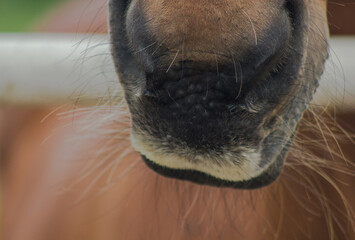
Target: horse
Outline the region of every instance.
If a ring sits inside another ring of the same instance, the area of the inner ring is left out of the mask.
[[[336,133],[347,134],[322,110],[318,112],[310,102],[318,84],[328,53],[328,31],[325,0],[259,1],[233,0],[209,1],[135,0],[130,1],[110,0],[109,5],[109,31],[114,62],[125,100],[87,112],[79,109],[75,122],[84,128],[83,138],[73,147],[65,141],[77,125],[63,129],[49,145],[54,146],[54,151],[45,154],[32,168],[37,177],[35,190],[17,212],[21,221],[11,227],[8,239],[150,239],[351,239],[355,236],[351,186],[354,166],[338,147]],[[35,133],[39,138],[45,137],[55,121],[53,116],[48,119],[44,131]],[[65,187],[61,193],[48,191],[49,187],[63,179]],[[70,163],[61,161],[61,152],[69,152]],[[36,130],[28,126],[29,136],[20,138],[25,142]],[[70,116],[62,120],[65,125],[73,121]],[[315,128],[321,135],[314,135]]]

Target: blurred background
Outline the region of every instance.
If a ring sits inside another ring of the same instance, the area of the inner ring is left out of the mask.
[[[106,1],[100,0],[27,0],[2,0],[0,3],[0,32],[57,32],[94,33],[106,32]]]
[[[4,236],[4,239],[21,239],[21,234],[8,238],[7,237],[16,232],[16,226],[22,227],[32,221],[46,221],[50,218],[48,214],[34,219],[26,219],[25,214],[30,215],[34,213],[28,210],[32,206],[29,199],[33,199],[40,193],[33,190],[39,183],[32,179],[42,178],[47,167],[46,159],[53,158],[54,153],[40,147],[44,139],[51,134],[51,129],[59,124],[65,124],[67,120],[60,121],[54,117],[49,117],[45,122],[41,121],[59,106],[52,106],[4,104],[0,102],[0,179],[1,183],[0,200],[0,236]],[[106,19],[107,13],[105,0],[0,0],[0,33],[40,32],[69,33],[107,33]],[[355,36],[355,2],[351,0],[335,0],[329,2],[328,18],[332,36]],[[355,133],[355,105],[352,110],[344,110],[340,107],[336,108],[338,122],[348,133]],[[341,144],[344,149],[344,153],[354,162],[355,156],[354,144],[345,141]],[[26,236],[38,236],[37,232],[25,230]],[[66,133],[64,130],[57,139],[65,138]],[[354,180],[350,179],[350,186],[354,186]],[[22,213],[24,209],[28,209],[27,213]],[[71,110],[71,106],[63,108]],[[353,194],[350,198],[355,201]],[[22,239],[36,239],[28,237]],[[47,205],[45,209],[51,209]]]
[[[44,17],[49,12],[55,9],[65,2],[65,0],[28,0],[30,1],[22,0],[4,0],[0,2],[0,32],[25,32],[32,31],[36,28],[36,24],[38,24]]]
[[[35,30],[36,24],[40,23],[44,16],[58,7],[66,1],[64,0],[7,0],[2,0],[0,3],[0,32],[26,32]]]

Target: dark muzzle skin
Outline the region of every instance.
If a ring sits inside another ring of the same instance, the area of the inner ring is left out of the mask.
[[[327,56],[327,42],[319,44],[319,54],[312,66],[302,67],[310,58],[306,53],[311,44],[307,42],[310,33],[306,29],[311,5],[302,0],[286,1],[233,1],[229,0],[213,1],[134,0],[130,1],[111,0],[109,4],[110,12],[110,30],[113,57],[120,82],[123,87],[132,118],[132,143],[149,167],[165,176],[214,186],[240,188],[257,188],[272,183],[279,175],[299,121],[312,97],[323,69],[323,64]]]

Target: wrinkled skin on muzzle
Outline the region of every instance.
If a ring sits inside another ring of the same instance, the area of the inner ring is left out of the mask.
[[[113,57],[120,82],[123,88],[132,119],[132,143],[149,167],[162,175],[214,186],[241,188],[257,188],[272,183],[280,174],[298,124],[316,89],[327,57],[327,47],[326,0],[271,0],[267,1],[231,0],[210,1],[204,0],[189,1],[185,0],[110,0],[110,31]]]

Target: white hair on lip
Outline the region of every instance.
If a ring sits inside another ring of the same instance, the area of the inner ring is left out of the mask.
[[[261,159],[260,153],[253,149],[242,147],[237,149],[240,154],[237,160],[240,164],[236,164],[236,155],[227,152],[219,155],[220,160],[217,162],[212,159],[215,158],[208,155],[210,154],[189,154],[189,149],[185,149],[186,153],[185,156],[180,155],[177,153],[168,153],[157,144],[153,144],[158,141],[146,140],[151,138],[144,135],[133,132],[131,135],[131,141],[136,150],[153,162],[159,165],[173,169],[180,170],[195,170],[225,181],[246,181],[258,176],[272,163],[269,163],[261,169],[258,165]],[[190,158],[185,158],[187,153]]]

